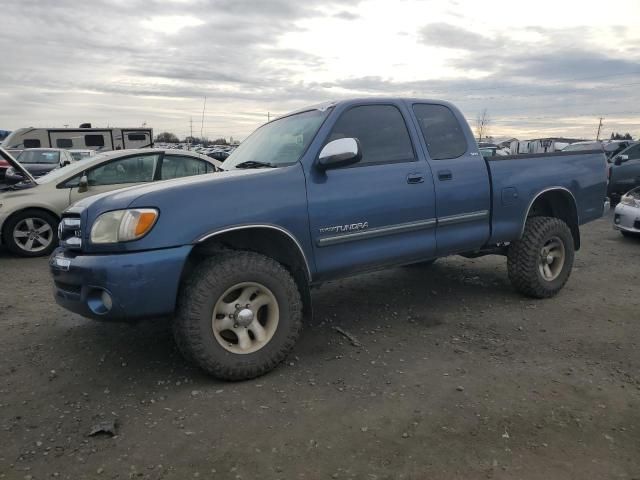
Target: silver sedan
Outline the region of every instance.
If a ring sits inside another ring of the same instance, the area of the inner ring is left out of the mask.
[[[635,237],[640,237],[640,187],[633,189],[621,197],[621,201],[617,206],[615,210],[614,221],[614,228],[620,231],[624,236]]]

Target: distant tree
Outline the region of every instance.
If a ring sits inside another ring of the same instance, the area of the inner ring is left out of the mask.
[[[178,137],[174,134],[169,132],[163,132],[157,135],[155,140],[156,142],[171,143],[178,143],[179,141]]]
[[[183,142],[185,143],[196,144],[202,144],[203,142],[201,138],[196,137],[186,136]]]
[[[617,132],[612,132],[611,136],[611,140],[633,140],[633,139],[630,133],[628,133],[628,132],[623,135]]]
[[[489,128],[491,121],[486,108],[477,116],[476,123],[476,134],[479,142],[481,142],[484,138],[489,136]]]
[[[227,140],[224,138],[219,138],[210,143],[212,143],[214,145],[228,145]]]

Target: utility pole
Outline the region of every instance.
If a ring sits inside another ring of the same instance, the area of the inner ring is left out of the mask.
[[[599,124],[596,139],[597,142],[599,139],[600,134],[602,126],[603,126],[603,122],[604,118],[602,117],[599,118]]]
[[[204,102],[202,114],[201,127],[201,140],[202,142],[204,137],[203,134],[203,130],[204,120],[206,105],[207,98],[205,95],[204,100]]]

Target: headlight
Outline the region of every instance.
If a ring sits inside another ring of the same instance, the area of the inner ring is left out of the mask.
[[[15,174],[15,169],[12,167],[6,168],[5,175],[10,176],[16,175]]]
[[[91,229],[91,242],[95,244],[103,244],[123,242],[135,240],[143,237],[152,229],[155,224],[159,214],[156,209],[143,208],[141,209],[133,209],[112,211],[100,215],[94,223]]]
[[[636,207],[640,208],[640,201],[635,198],[634,196],[630,195],[625,195],[621,197],[621,203],[625,205]]]

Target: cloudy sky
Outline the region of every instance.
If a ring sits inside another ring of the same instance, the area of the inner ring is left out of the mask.
[[[410,96],[447,99],[458,104],[472,124],[483,109],[489,111],[492,135],[527,137],[555,135],[594,138],[599,116],[604,118],[604,132],[627,131],[640,136],[640,0],[612,0],[597,4],[575,0],[371,0],[334,2],[325,0],[0,0],[2,23],[0,30],[0,130],[29,126],[75,126],[84,121],[96,126],[152,126],[156,132],[167,130],[186,136],[192,116],[194,135],[221,136],[243,138],[268,118],[311,103],[354,96]],[[207,100],[204,125],[200,125],[204,96]]]

